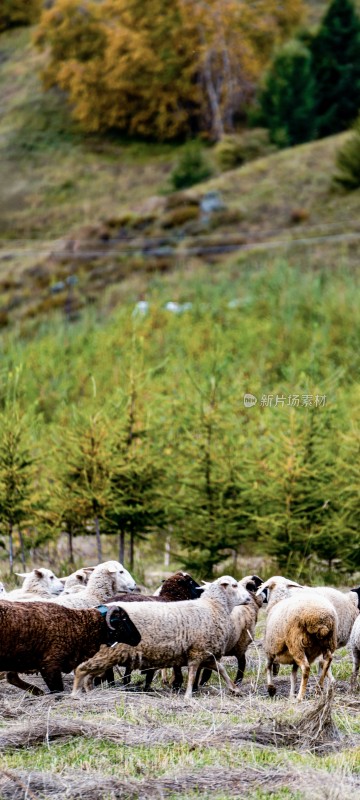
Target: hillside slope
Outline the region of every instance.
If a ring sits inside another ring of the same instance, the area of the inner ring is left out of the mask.
[[[172,274],[180,265],[194,271],[216,264],[217,270],[228,270],[235,263],[251,262],[253,250],[257,260],[279,252],[313,266],[338,264],[343,258],[357,264],[360,229],[358,218],[360,192],[345,193],[333,186],[335,152],[346,134],[281,151],[220,175],[184,193],[169,194],[169,175],[182,147],[80,137],[64,109],[63,98],[54,92],[42,94],[38,74],[42,58],[32,49],[29,31],[23,30],[0,36],[0,88],[3,100],[3,112],[0,127],[0,292],[0,325],[25,317],[35,317],[56,308],[69,307],[69,286],[73,314],[90,302],[101,303],[106,288],[117,287],[113,302],[127,294],[135,301],[145,292],[154,274]],[[204,204],[209,192],[215,192],[216,210],[207,214]]]

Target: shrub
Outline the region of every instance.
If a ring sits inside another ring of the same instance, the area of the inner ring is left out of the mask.
[[[188,222],[193,220],[198,219],[199,213],[199,208],[194,205],[189,205],[185,206],[181,206],[170,211],[165,215],[162,221],[162,227],[166,229],[185,225]]]
[[[42,4],[41,0],[1,0],[0,7],[0,31],[22,25],[31,25],[37,20],[40,15]]]
[[[360,188],[360,115],[354,125],[350,136],[339,150],[336,157],[336,163],[338,170],[334,177],[335,182],[351,190]]]
[[[214,149],[214,154],[219,167],[223,171],[235,168],[247,162],[266,155],[274,151],[275,147],[270,143],[268,131],[264,128],[254,128],[241,134],[224,136],[217,144]]]
[[[174,189],[182,189],[203,181],[210,177],[212,173],[212,169],[203,154],[201,146],[197,142],[192,142],[185,147],[178,163],[171,175],[170,179]]]

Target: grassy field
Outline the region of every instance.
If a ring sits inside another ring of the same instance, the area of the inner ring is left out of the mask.
[[[146,694],[141,691],[141,678],[137,675],[131,691],[122,689],[120,679],[115,689],[99,689],[77,700],[70,699],[71,677],[66,680],[65,695],[37,697],[28,696],[0,681],[0,795],[2,799],[43,798],[58,800],[63,797],[99,800],[142,798],[213,798],[217,800],[245,797],[249,800],[351,800],[360,796],[360,698],[349,691],[350,657],[346,649],[339,651],[334,659],[335,693],[321,698],[315,695],[315,675],[311,677],[306,700],[299,705],[290,704],[287,698],[289,687],[288,668],[282,668],[278,679],[278,693],[275,700],[267,698],[261,638],[248,650],[248,668],[239,698],[230,696],[215,678],[185,705],[182,693],[173,694],[156,679],[153,691]],[[226,659],[230,674],[235,674],[231,659]],[[42,686],[41,679],[32,676],[31,680]]]

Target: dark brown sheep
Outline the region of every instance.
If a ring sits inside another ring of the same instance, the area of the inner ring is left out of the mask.
[[[201,588],[197,582],[186,572],[178,571],[168,578],[164,580],[158,595],[147,595],[123,593],[117,594],[110,598],[106,603],[117,602],[136,602],[143,601],[166,602],[172,602],[184,600],[195,599],[199,598],[199,589]]]
[[[62,673],[69,673],[85,660],[91,657],[99,650],[101,645],[111,645],[117,642],[136,646],[141,640],[140,634],[126,612],[122,608],[101,606],[100,609],[71,609],[52,603],[26,602],[19,603],[3,600],[0,604],[0,670],[7,672],[7,681],[34,694],[44,694],[41,690],[21,680],[17,673],[39,672],[51,692],[63,691]]]

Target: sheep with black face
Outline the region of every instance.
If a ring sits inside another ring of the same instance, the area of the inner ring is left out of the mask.
[[[0,670],[7,672],[7,681],[34,694],[44,694],[41,690],[23,681],[17,673],[39,672],[51,692],[63,691],[62,673],[68,673],[75,669],[84,659],[91,658],[102,645],[112,645],[118,641],[131,646],[138,645],[141,637],[136,625],[131,621],[125,609],[115,606],[86,609],[73,609],[62,607],[54,603],[27,602],[15,603],[4,600],[0,602]]]

